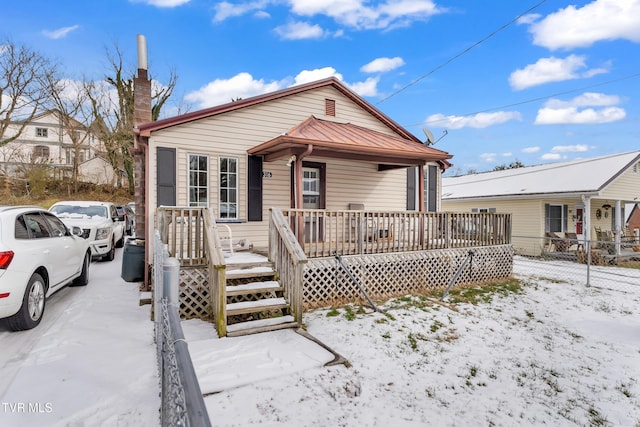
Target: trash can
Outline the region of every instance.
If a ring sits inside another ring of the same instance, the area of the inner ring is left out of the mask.
[[[125,245],[122,260],[121,278],[127,282],[139,282],[144,280],[144,269],[145,247],[145,243],[144,239],[128,239]]]

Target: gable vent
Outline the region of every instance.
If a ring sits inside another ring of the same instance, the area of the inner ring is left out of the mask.
[[[335,117],[336,116],[335,105],[335,100],[331,99],[325,99],[325,115],[327,116],[331,116]]]

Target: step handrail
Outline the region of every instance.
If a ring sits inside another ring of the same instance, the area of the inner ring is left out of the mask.
[[[295,321],[300,327],[302,323],[303,299],[303,279],[304,269],[308,261],[307,257],[290,227],[281,209],[277,208],[270,208],[270,215],[269,238],[269,260],[274,263],[274,267],[279,281],[284,289],[284,295],[285,299],[290,305],[291,311]]]
[[[208,258],[209,292],[211,298],[212,314],[216,329],[219,337],[225,337],[227,332],[226,297],[226,264],[222,250],[220,239],[213,211],[206,209],[205,215],[203,215],[205,227],[205,241]]]

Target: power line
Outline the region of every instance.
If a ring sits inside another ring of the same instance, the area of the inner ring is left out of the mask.
[[[523,16],[534,10],[547,1],[543,0],[536,4],[510,21],[480,40],[440,65],[418,78],[387,96],[376,103],[378,105],[419,82],[442,68],[443,68],[460,57],[464,55],[474,48],[481,44],[501,31],[513,24]]]
[[[556,93],[527,100],[500,106],[459,115],[454,115],[454,117],[466,117],[474,115],[522,105],[568,94],[582,91],[601,86],[626,80],[640,77],[640,73],[634,74],[618,78],[595,84]],[[449,120],[450,116],[445,118],[429,121],[423,121],[413,125],[421,125]]]

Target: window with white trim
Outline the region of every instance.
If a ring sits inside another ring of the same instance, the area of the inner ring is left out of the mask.
[[[238,219],[238,159],[231,157],[220,157],[219,162],[219,217],[223,219]]]
[[[209,192],[208,185],[208,168],[208,156],[205,155],[189,154],[189,163],[188,167],[189,185],[188,192],[189,202],[189,206],[199,206],[208,207],[208,196]]]
[[[563,207],[566,205],[560,205],[548,204],[548,215],[547,219],[548,225],[548,231],[553,232],[564,232],[565,230],[566,219],[565,214],[566,209]]]

